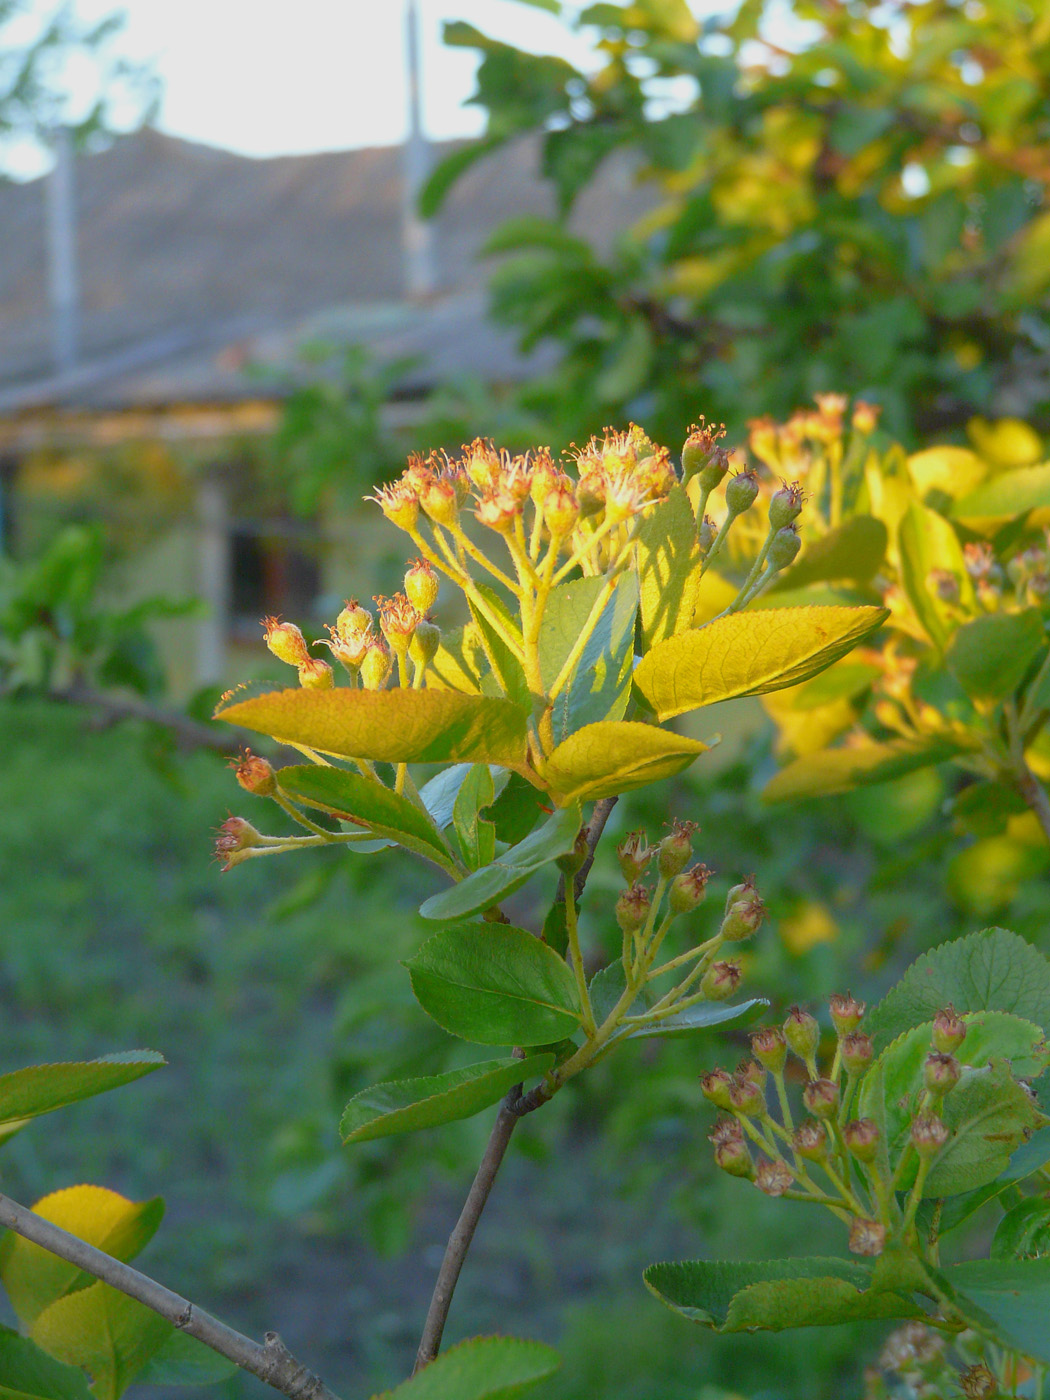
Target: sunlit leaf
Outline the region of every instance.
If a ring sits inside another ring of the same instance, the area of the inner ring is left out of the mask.
[[[643,651],[691,625],[696,606],[701,558],[693,508],[683,488],[675,485],[667,497],[646,516],[637,530],[637,566],[640,598],[639,611],[639,631]]]
[[[768,782],[762,795],[766,802],[794,801],[849,791],[859,786],[890,781],[913,771],[946,761],[961,752],[961,745],[946,739],[916,741],[895,739],[884,742],[868,742],[809,753],[789,763]]]
[[[216,718],[270,735],[278,740],[337,756],[393,762],[490,762],[513,768],[524,762],[527,712],[505,699],[439,690],[390,690],[374,692],[344,687],[325,691],[297,689],[274,691],[239,703],[234,697],[216,712]]]
[[[633,722],[610,722],[589,725],[573,733],[552,752],[544,768],[544,778],[558,802],[588,801],[629,791],[681,772],[709,747],[703,743],[651,725]]]
[[[555,700],[551,718],[555,738],[561,740],[586,725],[623,715],[629,697],[635,621],[638,596],[635,575],[626,574],[616,583],[568,679]],[[545,609],[539,639],[540,671],[545,690],[549,690],[561,674],[591,617],[593,609],[607,593],[607,583],[602,577],[587,577],[565,583],[552,590]]]
[[[1011,519],[1035,509],[1050,508],[1050,462],[1038,466],[1024,467],[996,475],[971,492],[955,502],[952,511],[954,517],[967,522],[991,521],[996,522]]]
[[[959,607],[971,612],[974,607],[973,587],[966,567],[961,545],[950,523],[936,512],[912,502],[900,521],[898,536],[902,585],[925,633],[942,650],[958,625]],[[956,584],[959,602],[950,602],[940,597],[930,580],[936,570],[950,575]]]
[[[685,632],[656,645],[634,671],[635,686],[661,720],[699,707],[743,695],[760,694],[800,683],[833,663],[879,626],[889,613],[878,607],[809,607],[738,613],[717,620],[701,628]]]
[[[805,539],[803,550],[797,562],[780,576],[769,595],[775,598],[777,593],[809,587],[817,583],[840,580],[869,581],[878,572],[885,556],[888,539],[886,525],[868,514],[849,517],[842,525],[815,539]]]

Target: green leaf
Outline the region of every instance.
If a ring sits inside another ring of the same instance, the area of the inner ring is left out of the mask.
[[[1005,1063],[996,1061],[985,1069],[964,1070],[962,1078],[945,1100],[943,1118],[952,1135],[934,1161],[922,1193],[928,1197],[948,1196],[976,1189],[994,1180],[1006,1167],[1012,1154],[1029,1136],[1039,1120],[1039,1113],[1024,1088],[1015,1081]]]
[[[553,704],[552,724],[555,738],[561,741],[587,724],[620,717],[629,699],[635,621],[638,600],[637,581],[632,573],[620,577],[570,675]],[[539,635],[540,670],[545,692],[550,690],[577,643],[607,585],[602,577],[586,577],[559,585],[549,595]]]
[[[450,854],[428,815],[412,802],[371,779],[337,768],[315,764],[285,766],[277,771],[277,781],[282,792],[293,801],[326,811],[353,825],[373,832],[376,836],[390,840],[435,862],[447,870],[453,868]]]
[[[495,830],[493,822],[481,819],[480,812],[491,805],[496,794],[488,765],[474,765],[463,780],[453,806],[453,818],[463,858],[469,869],[474,870],[491,862],[495,855]]]
[[[815,583],[843,580],[866,582],[873,578],[883,563],[888,541],[886,526],[882,521],[868,515],[857,515],[849,518],[840,526],[812,541],[807,538],[799,560],[781,575],[771,590],[771,597],[781,592],[810,586]]]
[[[184,1332],[172,1331],[168,1338],[151,1357],[136,1377],[137,1384],[168,1386],[217,1384],[238,1373],[239,1367]]]
[[[967,622],[956,631],[946,655],[947,664],[967,693],[974,698],[1002,699],[1012,694],[1021,683],[1034,657],[1044,647],[1046,639],[1041,613],[1034,607],[1016,613],[989,613]]]
[[[703,628],[686,631],[655,646],[634,671],[635,685],[661,721],[691,709],[743,695],[761,694],[798,684],[832,664],[881,624],[888,615],[887,609],[872,607],[833,607],[785,608],[735,614],[715,620]]]
[[[708,748],[707,744],[653,726],[635,722],[610,721],[589,725],[576,731],[555,748],[544,767],[544,777],[552,793],[560,803],[593,800],[622,793],[680,773]]]
[[[768,782],[761,796],[767,802],[796,801],[850,791],[857,787],[890,781],[913,771],[947,761],[961,752],[961,745],[945,739],[921,741],[896,739],[885,742],[869,742],[824,750],[801,756],[788,764]]]
[[[699,1260],[649,1265],[643,1276],[647,1287],[660,1301],[685,1318],[725,1333],[761,1329],[777,1331],[802,1326],[825,1325],[867,1319],[923,1317],[922,1310],[905,1297],[872,1287],[872,1269],[869,1265],[832,1258],[804,1258],[754,1262]]]
[[[1026,513],[1031,510],[1050,507],[1050,462],[1036,466],[1019,468],[996,475],[953,504],[952,516],[964,521],[1005,521]]]
[[[866,1025],[878,1051],[907,1029],[933,1019],[937,1012],[950,1004],[960,1013],[988,1010],[1005,1011],[1040,1026],[1045,1034],[1050,1026],[1050,961],[1017,934],[994,927],[942,944],[919,957],[866,1019]]]
[[[419,197],[419,211],[424,219],[429,219],[439,213],[451,189],[469,168],[505,143],[506,135],[498,134],[468,144],[454,151],[437,165],[428,178]]]
[[[1050,1363],[1050,1330],[1047,1326],[1047,1318],[1050,1314],[1050,1258],[1032,1260],[976,1260],[955,1265],[944,1272],[960,1296],[957,1300],[965,1313],[983,1329],[991,1331],[1004,1346],[1045,1363]]]
[[[5,1327],[0,1326],[0,1400],[91,1400],[86,1379],[82,1371],[55,1360],[28,1339]]]
[[[164,1215],[164,1201],[159,1197],[137,1204],[106,1188],[92,1185],[79,1185],[52,1193],[37,1201],[32,1208],[36,1215],[124,1262],[133,1258],[152,1238]],[[48,1305],[92,1281],[82,1270],[40,1246],[9,1231],[0,1243],[0,1278],[19,1320],[28,1327]]]
[[[420,798],[437,828],[441,831],[453,822],[455,803],[462,785],[474,765],[468,764],[456,764],[443,769],[420,788]],[[508,771],[496,765],[489,765],[496,797],[504,791],[511,777]],[[515,775],[514,782],[525,785],[535,800],[540,794],[526,780]]]
[[[447,1031],[468,1040],[486,1044],[534,1046],[547,1044],[574,1034],[579,1029],[580,1007],[574,976],[563,959],[526,930],[493,922],[448,928],[432,936],[406,965],[410,972],[413,990],[424,1010]]]
[[[89,1287],[59,1299],[37,1317],[31,1330],[31,1339],[58,1360],[84,1368],[93,1378],[92,1390],[99,1400],[117,1400],[171,1333],[172,1325],[139,1302],[98,1281]]]
[[[460,883],[426,900],[419,912],[428,919],[461,919],[490,908],[522,885],[541,868],[572,850],[581,824],[579,805],[572,804],[557,811],[521,842],[504,853],[491,864],[474,872]]]
[[[747,1024],[757,1018],[770,1003],[765,998],[755,998],[742,1003],[702,1002],[687,1008],[678,1014],[639,1028],[632,1032],[628,1039],[681,1036],[733,1023]]]
[[[1050,1201],[1044,1196],[1033,1196],[1022,1200],[1005,1213],[998,1225],[990,1247],[990,1258],[997,1260],[1036,1258],[1050,1256]]]
[[[660,502],[643,520],[637,531],[637,565],[640,597],[639,628],[642,652],[689,627],[696,607],[701,558],[693,508],[682,486],[675,485],[664,501]]]
[[[965,563],[961,545],[950,523],[941,515],[913,501],[900,520],[898,538],[902,585],[921,624],[932,641],[942,650],[957,627],[959,605],[942,600],[929,585],[930,572],[941,570],[950,573],[959,585],[959,599],[964,612],[974,608],[973,588]]]
[[[0,1123],[35,1117],[131,1082],[167,1063],[159,1053],[148,1050],[135,1050],[102,1057],[93,1061],[61,1063],[23,1068],[0,1076]]]
[[[521,643],[520,627],[498,594],[485,584],[475,583],[475,588],[486,602],[489,614],[493,614],[499,619],[501,626],[498,630],[472,598],[468,600],[468,605],[493,676],[499,688],[506,697],[527,710],[531,708],[531,698],[522,665],[511,650],[506,639],[509,635]],[[481,682],[485,689],[485,677]]]
[[[1002,1175],[1004,1181],[1022,1180],[1050,1162],[1050,1127],[1042,1127],[1014,1152]]]
[[[502,1337],[489,1337],[470,1340],[448,1349],[413,1377],[372,1400],[512,1400],[553,1374],[560,1365],[560,1358],[554,1350],[542,1343]]]
[[[379,1083],[359,1092],[350,1099],[339,1123],[343,1143],[370,1140],[386,1136],[428,1128],[474,1115],[499,1100],[517,1083],[543,1075],[554,1063],[554,1055],[546,1053],[517,1059],[511,1057],[482,1062],[438,1075]]]
[[[216,711],[216,718],[267,734],[281,742],[299,745],[334,756],[392,762],[490,762],[513,768],[525,761],[527,712],[503,698],[467,695],[447,690],[389,690],[373,692],[347,687],[324,691],[292,689],[270,692],[241,702],[231,701]]]

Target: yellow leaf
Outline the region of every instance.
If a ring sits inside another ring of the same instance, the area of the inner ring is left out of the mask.
[[[1027,424],[1015,418],[1005,418],[990,422],[979,415],[967,422],[967,432],[977,450],[991,465],[993,469],[1004,470],[1035,465],[1044,458],[1042,442],[1038,434]]]
[[[586,726],[571,735],[552,752],[545,767],[544,776],[553,795],[563,807],[573,800],[588,801],[625,792],[674,775],[690,765],[708,746],[701,742],[643,723],[606,721]]]
[[[987,475],[988,467],[976,453],[965,448],[950,446],[938,446],[908,457],[908,469],[917,491],[925,503],[931,491],[941,493],[953,500],[966,495],[977,487]]]

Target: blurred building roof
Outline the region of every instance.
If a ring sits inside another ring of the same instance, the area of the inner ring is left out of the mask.
[[[423,303],[406,300],[402,242],[402,171],[399,147],[265,159],[248,158],[145,130],[78,162],[76,171],[77,255],[80,285],[80,356],[75,368],[59,376],[51,371],[44,181],[0,187],[0,411],[9,415],[51,409],[79,412],[142,410],[174,403],[220,404],[274,393],[258,377],[257,366],[290,367],[299,344],[309,339],[366,343],[380,359],[419,354],[426,363],[417,389],[463,371],[506,381],[525,372],[511,337],[484,320],[484,269],[476,258],[490,232],[510,216],[550,213],[550,195],[536,174],[538,147],[523,141],[487,158],[462,177],[432,229],[436,293]],[[622,166],[611,161],[576,211],[579,228],[611,230],[641,213],[645,202]]]

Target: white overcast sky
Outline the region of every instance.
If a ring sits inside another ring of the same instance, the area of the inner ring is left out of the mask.
[[[404,0],[160,0],[74,0],[75,13],[93,19],[118,9],[126,13],[126,27],[117,47],[129,56],[152,63],[164,87],[158,126],[171,134],[259,156],[399,142],[405,131]],[[547,12],[513,0],[419,0],[423,45],[425,122],[434,137],[474,134],[481,128],[482,113],[463,104],[473,91],[474,51],[448,48],[440,41],[443,21],[465,19],[494,36],[530,48],[586,59],[587,46]],[[31,8],[40,16],[53,12],[58,0],[32,0]],[[29,174],[37,160],[27,151],[21,153],[21,173]]]

